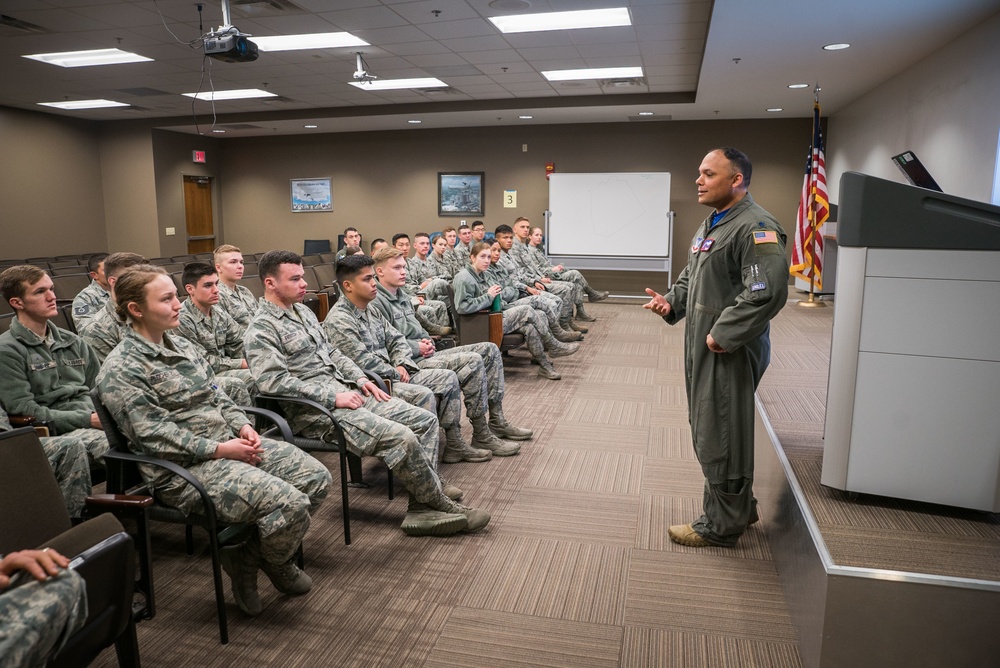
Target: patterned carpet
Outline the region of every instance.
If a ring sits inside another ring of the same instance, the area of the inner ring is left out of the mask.
[[[680,328],[669,328],[634,302],[597,304],[588,309],[598,318],[576,356],[555,360],[563,381],[543,381],[519,350],[508,360],[506,412],[511,420],[536,431],[519,456],[478,464],[442,465],[446,477],[466,491],[466,502],[493,514],[488,529],[477,534],[440,539],[406,537],[398,528],[407,502],[400,489],[394,502],[386,499],[384,466],[366,465],[371,490],[351,490],[353,545],[343,545],[340,506],[332,496],[314,517],[305,545],[307,568],[315,583],[312,592],[298,600],[282,597],[261,577],[264,614],[251,620],[239,612],[227,591],[231,641],[220,646],[204,538],[196,534],[199,551],[193,559],[184,556],[182,532],[159,524],[154,531],[158,616],[138,626],[144,666],[245,666],[555,666],[799,667],[795,635],[761,523],[751,528],[736,548],[691,549],[669,542],[665,527],[699,516],[703,481],[692,451],[684,398]],[[791,349],[774,375],[790,372],[795,355]],[[95,665],[116,666],[110,650]],[[817,391],[825,390],[825,374],[816,378]],[[803,364],[813,360],[807,352],[797,351]],[[322,458],[335,471],[335,458]],[[814,399],[795,400],[810,408]]]

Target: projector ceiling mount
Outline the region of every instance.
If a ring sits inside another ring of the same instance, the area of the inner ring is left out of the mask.
[[[257,59],[259,55],[257,45],[248,39],[251,35],[242,32],[232,24],[229,0],[221,0],[221,5],[223,16],[223,25],[216,30],[206,33],[203,39],[204,43],[204,51],[207,56],[228,62],[251,62]]]

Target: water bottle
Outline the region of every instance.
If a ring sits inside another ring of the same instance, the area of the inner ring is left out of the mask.
[[[497,294],[494,298],[491,307],[491,312],[500,312],[502,309],[502,302],[500,294]]]

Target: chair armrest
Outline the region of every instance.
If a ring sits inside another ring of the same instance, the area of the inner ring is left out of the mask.
[[[388,394],[391,394],[391,388],[390,381],[379,376],[375,373],[366,369],[364,373],[379,389]]]
[[[17,428],[29,426],[35,426],[36,421],[36,417],[31,415],[17,415],[9,414],[8,417],[12,427],[16,429]]]
[[[252,415],[258,418],[258,424],[263,419],[273,424],[279,430],[282,440],[292,444],[294,436],[286,420],[273,411],[264,408],[243,406],[240,408],[246,413]]]
[[[154,503],[153,497],[144,495],[108,494],[95,494],[87,497],[85,501],[88,508],[102,509],[111,512],[118,510],[136,510],[140,511],[146,509]]]
[[[330,410],[325,406],[313,400],[302,397],[262,394],[258,394],[255,399],[256,403],[265,405],[269,402],[282,402],[293,403],[305,406],[311,408],[320,412],[330,420],[339,429],[339,423]]]
[[[196,478],[185,468],[173,462],[144,455],[112,449],[103,456],[107,459],[132,462],[152,466],[166,470],[181,478],[195,489],[200,496],[203,504],[203,512],[214,528],[216,520],[214,504],[201,482]]]

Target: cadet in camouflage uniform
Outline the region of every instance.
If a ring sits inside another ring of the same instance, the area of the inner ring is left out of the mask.
[[[85,329],[90,321],[110,299],[109,289],[104,270],[104,260],[108,257],[108,253],[98,253],[88,259],[88,272],[92,279],[91,283],[76,295],[72,304],[72,316],[76,332],[81,334]]]
[[[24,550],[0,556],[0,658],[0,664],[6,667],[44,667],[50,658],[63,647],[68,639],[86,624],[88,612],[86,583],[76,571],[68,570],[69,559],[52,549],[40,550]],[[11,588],[11,578],[16,575],[27,580]]]
[[[456,250],[455,246],[457,241],[457,232],[454,227],[450,226],[443,229],[441,235],[445,239],[446,247],[443,253],[443,260],[449,271],[452,277],[464,268],[468,263],[468,254],[463,254]]]
[[[71,435],[75,442],[85,447],[92,465],[103,468],[103,457],[109,446],[94,409],[89,393],[99,369],[97,357],[80,337],[49,322],[57,311],[51,278],[40,269],[30,265],[20,265],[6,269],[0,276],[0,291],[17,313],[8,330],[0,338],[0,402],[11,414],[33,416],[39,422],[46,422],[53,433],[59,435]]]
[[[219,299],[218,306],[237,322],[241,329],[241,336],[258,308],[258,301],[250,290],[236,282],[243,278],[245,268],[243,255],[239,248],[231,245],[223,245],[216,249],[214,253],[215,267],[219,274]]]
[[[434,241],[432,245],[432,250],[427,256],[426,262],[429,271],[433,276],[453,277],[461,267],[456,267],[452,258],[448,253],[449,248],[446,239],[442,233]]]
[[[463,441],[461,433],[461,393],[456,373],[446,369],[421,369],[414,363],[406,340],[377,310],[367,308],[377,295],[372,258],[365,256],[353,256],[343,260],[337,267],[337,281],[344,297],[329,311],[323,326],[331,343],[363,369],[394,381],[393,394],[407,402],[437,412],[440,425],[446,432],[446,447],[442,457],[445,462],[486,462],[493,456],[489,450],[474,448]],[[424,393],[431,398],[429,409],[423,402]]]
[[[513,277],[504,261],[511,261],[501,250],[500,242],[495,240],[491,245],[491,265],[487,272],[487,280],[502,287],[501,296],[504,301],[516,305],[525,304],[541,312],[554,336],[560,341],[569,342],[584,340],[583,333],[566,328],[562,323],[569,322],[568,317],[560,314],[560,309],[565,302],[548,292],[539,291],[518,281]]]
[[[85,440],[78,437],[79,432],[97,432],[97,430],[77,430],[66,435],[39,437],[43,450],[62,493],[70,517],[81,517],[86,497],[92,492],[92,483],[88,453]],[[13,430],[6,412],[0,405],[0,432]]]
[[[245,335],[244,348],[252,372],[262,393],[309,398],[330,408],[353,453],[380,457],[405,485],[410,495],[409,507],[401,529],[411,535],[441,535],[481,529],[490,521],[487,513],[457,504],[445,494],[436,471],[439,423],[434,414],[388,396],[371,383],[360,368],[332,346],[312,312],[301,304],[306,288],[300,256],[288,251],[270,251],[260,260],[259,269],[265,288],[265,299]],[[320,414],[295,404],[287,404],[292,430],[309,437],[333,440],[336,427]],[[460,496],[461,490],[452,487],[451,495]]]
[[[446,272],[436,273],[430,263],[428,257],[430,250],[430,244],[428,234],[420,231],[414,238],[415,255],[407,260],[407,282],[406,287],[411,293],[422,292],[430,299],[447,300],[451,276]],[[402,240],[394,246],[404,253]]]
[[[503,330],[505,334],[515,331],[523,334],[530,353],[540,366],[539,375],[552,380],[557,380],[562,377],[555,371],[549,356],[558,357],[575,353],[579,345],[559,342],[552,334],[545,319],[537,311],[526,305],[513,306],[501,300],[501,308],[503,312]],[[473,246],[474,262],[457,274],[453,282],[457,313],[470,314],[490,308],[494,298],[502,292],[501,286],[489,282],[486,274],[490,259],[490,246],[483,242],[478,242]]]
[[[369,307],[381,313],[404,338],[409,348],[410,357],[420,369],[449,369],[456,374],[465,399],[466,413],[473,427],[473,446],[490,450],[495,456],[509,456],[519,453],[520,445],[503,442],[500,438],[521,441],[530,439],[533,432],[510,425],[503,413],[504,373],[499,347],[489,341],[436,351],[434,342],[413,315],[413,308],[402,288],[406,280],[406,268],[403,256],[395,249],[385,249],[375,255],[375,270],[378,277],[377,296]],[[487,409],[490,418],[487,424]]]
[[[311,589],[311,579],[294,564],[294,557],[310,522],[310,515],[326,496],[332,480],[325,466],[293,445],[260,437],[245,413],[216,385],[213,370],[201,356],[188,354],[168,332],[177,325],[180,309],[172,279],[160,268],[142,264],[121,275],[116,288],[119,316],[128,316],[131,326],[100,372],[97,382],[101,398],[135,451],[180,464],[204,485],[222,523],[252,523],[256,529],[244,545],[223,550],[223,565],[232,580],[234,597],[241,610],[252,616],[263,611],[256,584],[259,567],[281,593],[300,596]],[[163,469],[139,465],[143,478],[159,499],[187,514],[202,511],[200,495],[179,477]]]
[[[117,277],[130,267],[146,263],[146,259],[140,255],[128,252],[110,254],[104,261],[104,271],[110,290],[110,298],[103,308],[94,315],[89,322],[86,330],[80,333],[96,354],[101,364],[121,340],[123,335],[126,324],[117,316],[114,297],[114,285]]]
[[[201,349],[217,377],[229,377],[239,379],[244,385],[251,398],[256,393],[254,383],[243,354],[243,343],[242,338],[244,331],[223,309],[217,307],[219,299],[219,277],[214,267],[204,263],[189,263],[184,269],[182,280],[189,297],[182,305],[178,332],[196,346]]]
[[[561,264],[553,266],[542,250],[541,246],[544,237],[542,229],[538,227],[530,227],[530,223],[525,219],[530,231],[530,235],[527,239],[527,252],[526,259],[535,270],[542,275],[553,279],[570,282],[579,286],[587,296],[590,302],[602,301],[608,297],[609,292],[594,290],[584,276],[577,270],[564,268]],[[515,235],[524,227],[523,222],[520,228],[515,227]]]
[[[471,255],[472,239],[472,233],[471,228],[463,222],[458,229],[458,239],[454,247],[456,255],[462,263],[462,269],[468,263],[468,259]]]
[[[411,296],[417,318],[423,327],[436,336],[445,336],[452,333],[450,314],[448,308],[448,289],[450,285],[450,277],[429,277],[407,285],[406,290]],[[410,249],[410,238],[404,233],[393,235],[394,247],[406,257]],[[429,246],[426,233],[418,233],[416,237],[418,248],[422,248],[425,257]],[[426,272],[426,261],[417,255],[413,257],[414,264],[421,267],[421,272]]]
[[[671,290],[664,297],[647,288],[651,301],[644,306],[673,324],[685,317],[685,367],[691,431],[695,451],[705,476],[704,514],[691,524],[671,526],[667,532],[673,541],[690,546],[734,546],[748,525],[757,521],[756,501],[752,491],[754,460],[754,392],[770,358],[769,322],[786,303],[789,270],[784,245],[786,236],[776,219],[756,203],[747,191],[753,170],[749,159],[737,149],[725,148],[710,152],[699,167],[698,202],[716,210],[701,225],[692,242],[688,263]]]
[[[577,307],[577,319],[584,321],[595,321],[583,309],[583,291],[581,287],[570,282],[551,279],[534,268],[527,243],[522,241],[514,233],[514,229],[509,226],[503,225],[497,227],[495,234],[497,239],[501,241],[502,250],[513,259],[514,275],[524,283],[549,291],[569,303],[571,317],[573,304]],[[526,226],[530,229],[530,223],[526,218],[520,217],[515,223],[515,227],[522,228]],[[507,234],[511,235],[509,239],[505,238]]]

